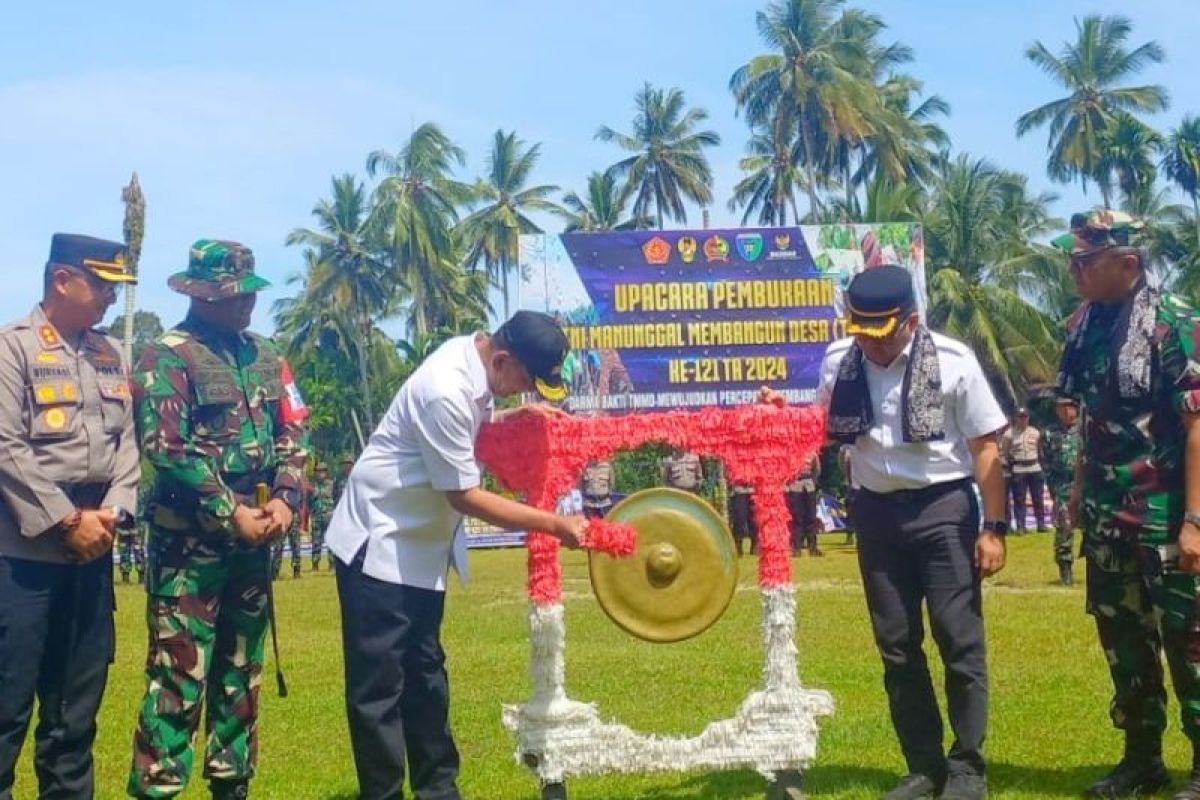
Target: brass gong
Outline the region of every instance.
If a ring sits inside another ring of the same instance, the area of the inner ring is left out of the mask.
[[[601,608],[620,627],[635,637],[654,642],[675,642],[699,635],[719,618],[731,600],[737,584],[737,559],[732,535],[726,523],[710,504],[690,492],[669,488],[655,488],[637,492],[619,503],[606,516],[607,521],[629,523],[637,530],[637,548],[631,556],[616,558],[601,552],[589,553],[590,580]]]

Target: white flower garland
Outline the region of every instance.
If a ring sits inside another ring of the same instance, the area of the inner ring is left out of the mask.
[[[762,687],[748,695],[732,718],[711,723],[696,737],[670,737],[638,733],[624,725],[601,722],[596,704],[569,700],[565,690],[565,623],[562,603],[531,607],[529,618],[532,654],[530,666],[534,695],[526,704],[504,706],[503,723],[518,736],[517,760],[532,769],[544,783],[558,783],[573,775],[689,770],[700,767],[721,769],[752,768],[770,779],[776,771],[805,769],[815,758],[819,731],[816,719],[834,712],[834,700],[828,692],[804,688],[799,681],[796,664],[794,587],[790,585],[763,589],[763,639],[766,658]]]

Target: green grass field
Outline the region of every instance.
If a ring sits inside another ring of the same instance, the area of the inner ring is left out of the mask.
[[[1083,589],[1057,587],[1048,533],[1011,539],[1008,569],[988,583],[985,602],[991,658],[992,720],[988,745],[993,798],[1075,797],[1119,755],[1120,741],[1107,718],[1108,677],[1089,617],[1083,613]],[[723,619],[701,637],[676,645],[654,645],[630,639],[606,619],[590,594],[584,554],[566,554],[568,690],[574,699],[598,702],[603,716],[648,732],[694,735],[710,720],[728,717],[760,677],[759,607],[753,558],[742,559],[741,588]],[[839,709],[824,722],[817,761],[807,775],[810,795],[825,798],[877,798],[903,770],[885,706],[880,664],[872,644],[853,551],[840,545],[840,533],[823,537],[827,558],[795,560],[801,682],[831,691]],[[523,701],[528,693],[523,550],[473,552],[471,585],[451,591],[444,633],[452,685],[454,730],[463,758],[461,788],[471,800],[531,800],[539,796],[535,779],[513,761],[514,738],[499,723],[502,703]],[[342,675],[336,589],[331,574],[305,572],[302,580],[277,583],[283,655],[292,695],[278,699],[269,670],[263,685],[261,757],[255,797],[352,800],[356,787],[342,703]],[[97,748],[99,798],[122,797],[145,652],[144,601],[138,586],[118,586],[118,651],[101,717]],[[751,771],[579,778],[568,783],[571,800],[683,800],[687,798],[763,798],[764,780]],[[1179,778],[1190,757],[1176,723],[1167,738],[1167,759]],[[32,797],[33,777],[27,746],[16,796]],[[208,797],[203,783],[195,779],[184,798]]]

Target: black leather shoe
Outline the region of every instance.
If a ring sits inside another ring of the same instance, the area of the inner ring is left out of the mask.
[[[767,800],[804,800],[806,796],[803,790],[803,782],[801,772],[793,770],[785,770],[775,773],[774,778],[768,782],[766,796]]]
[[[1188,784],[1183,787],[1173,796],[1172,800],[1200,800],[1200,773],[1193,772],[1191,776]]]
[[[1090,798],[1119,798],[1130,797],[1142,794],[1152,794],[1170,786],[1170,777],[1160,757],[1155,759],[1124,759],[1110,772],[1085,790],[1084,796]]]
[[[249,782],[245,780],[236,781],[216,780],[210,781],[210,789],[213,800],[246,800],[249,794],[248,790]]]
[[[1200,745],[1193,744],[1193,764],[1188,783],[1183,787],[1174,795],[1172,800],[1200,800]]]
[[[942,800],[984,800],[987,796],[987,786],[986,777],[967,774],[951,774],[948,779],[941,795]]]
[[[928,776],[920,774],[911,774],[904,777],[897,786],[883,796],[882,800],[932,800],[936,797],[938,790],[937,784]]]

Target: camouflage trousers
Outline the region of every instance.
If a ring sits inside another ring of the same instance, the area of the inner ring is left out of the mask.
[[[1054,553],[1055,562],[1059,564],[1071,564],[1074,559],[1074,531],[1070,525],[1068,511],[1070,488],[1069,483],[1064,493],[1060,487],[1056,487],[1054,494],[1054,518],[1055,522]]]
[[[317,516],[313,515],[310,534],[311,538],[311,553],[312,563],[315,568],[319,566],[324,548],[325,533],[330,521],[330,517],[326,516]]]
[[[140,574],[145,568],[144,531],[140,526],[137,530],[118,534],[118,565],[123,578],[127,579],[135,567]]]
[[[283,554],[285,542],[291,553],[291,565],[294,573],[300,572],[301,562],[300,532],[298,526],[293,526],[288,532],[273,541],[271,545],[271,574],[273,578],[278,578],[282,565]]]
[[[269,551],[246,548],[227,539],[200,538],[185,532],[152,528],[148,542],[149,569],[147,574],[149,649],[146,665],[147,692],[142,702],[134,742],[133,764],[127,790],[132,797],[171,798],[184,790],[193,768],[192,742],[200,722],[201,708],[207,703],[205,752],[203,773],[206,778],[228,780],[248,779],[254,774],[258,747],[258,700],[268,620]]]
[[[1180,707],[1183,730],[1191,741],[1200,743],[1200,619],[1197,614],[1197,600],[1200,595],[1200,577],[1175,571],[1172,544],[1158,547],[1119,540],[1098,540],[1087,537],[1084,548],[1087,561],[1087,611],[1094,616],[1115,689],[1109,712],[1115,727],[1127,731],[1142,731],[1161,734],[1167,726],[1165,685],[1162,658],[1164,652]]]

